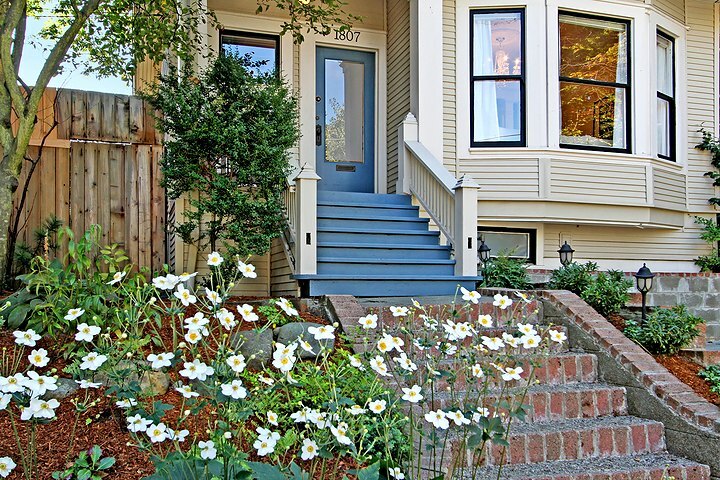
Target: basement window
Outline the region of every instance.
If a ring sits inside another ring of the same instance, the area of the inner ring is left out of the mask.
[[[536,245],[537,231],[533,229],[524,229],[493,227],[478,227],[478,239],[484,241],[491,249],[491,258],[495,258],[499,255],[505,255],[513,258],[522,259],[532,264],[536,264]]]

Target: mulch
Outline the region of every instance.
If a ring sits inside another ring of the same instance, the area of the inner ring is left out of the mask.
[[[69,467],[80,452],[96,445],[102,447],[103,455],[115,457],[116,463],[104,478],[108,480],[138,480],[155,472],[149,454],[138,449],[126,427],[126,412],[115,405],[115,400],[103,395],[104,389],[90,389],[92,398],[100,398],[99,402],[78,416],[73,402],[82,402],[86,394],[83,390],[61,401],[54,420],[38,426],[36,436],[38,464],[39,471],[33,480],[50,480],[53,472]],[[7,479],[20,480],[25,478],[21,472],[20,457],[9,413],[2,410],[0,419],[0,456],[10,456],[19,465]],[[206,431],[213,423],[215,413],[208,407],[183,423],[181,427],[190,430],[189,440],[196,436],[201,439],[208,437]],[[65,342],[43,338],[34,348],[45,348],[53,362],[38,371],[47,374],[54,368],[59,376],[65,376],[62,370],[68,363],[62,359],[60,348]],[[167,394],[152,398],[177,407],[166,414],[166,419],[171,426],[180,414],[178,406],[182,404],[182,396],[171,387]],[[13,351],[14,339],[12,331],[0,330],[0,348],[9,354]],[[29,429],[24,429],[28,424],[15,418],[23,446],[28,444]],[[158,332],[166,345],[172,343],[172,329],[166,323]],[[307,312],[299,312],[303,321],[327,324],[326,320]],[[228,304],[240,304],[253,300],[261,300],[256,297],[234,297],[228,300]],[[266,320],[262,318],[253,324],[243,323],[243,330],[261,327]],[[20,351],[22,356],[21,369],[28,365],[26,357],[31,349],[27,347]],[[343,472],[352,467],[345,458],[339,466],[339,471]],[[171,372],[171,383],[178,379],[177,373]],[[73,429],[75,429],[75,441],[71,443]],[[194,314],[194,309],[188,309],[188,314]]]

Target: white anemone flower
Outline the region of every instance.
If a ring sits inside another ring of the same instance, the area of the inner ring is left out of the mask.
[[[186,438],[189,434],[189,430],[185,429],[178,431],[173,430],[169,428],[168,429],[168,439],[172,441],[183,442],[184,442]]]
[[[334,339],[335,337],[334,333],[335,329],[332,325],[322,325],[317,327],[310,327],[306,330],[317,340],[321,340],[325,339],[330,340]]]
[[[299,312],[295,309],[290,301],[282,297],[280,297],[274,304],[278,306],[283,310],[286,315],[290,316],[295,317],[299,316]]]
[[[116,407],[124,409],[128,409],[132,407],[137,406],[138,403],[136,399],[132,398],[126,398],[128,399],[123,399],[116,402]]]
[[[368,406],[369,410],[376,414],[379,414],[386,410],[387,403],[386,400],[380,399],[378,400],[372,401],[368,403]]]
[[[75,340],[79,342],[92,342],[95,336],[97,336],[101,331],[101,327],[93,325],[91,326],[86,323],[82,323],[77,326],[77,332],[75,335]]]
[[[238,306],[237,309],[240,314],[243,318],[244,321],[250,322],[254,322],[258,320],[259,316],[253,311],[253,307],[248,304],[243,304],[242,306]]]
[[[407,371],[412,372],[418,369],[417,365],[409,358],[405,352],[402,352],[399,357],[394,357],[393,360],[402,368]]]
[[[246,398],[247,394],[247,390],[243,385],[241,380],[234,380],[228,384],[221,384],[221,390],[223,395],[230,397],[236,400]]]
[[[27,381],[27,377],[21,373],[17,373],[7,377],[0,376],[0,391],[7,393],[17,393],[23,391],[25,382]]]
[[[352,445],[352,441],[347,435],[349,427],[347,423],[342,422],[335,426],[330,426],[331,433],[332,433],[338,442],[342,445]]]
[[[189,272],[185,272],[178,276],[179,281],[185,282],[194,277],[197,276],[198,272],[188,273]]]
[[[264,438],[258,438],[253,444],[253,446],[257,451],[258,456],[265,456],[274,452],[274,447],[275,449],[276,442],[270,439]]]
[[[504,381],[508,382],[514,380],[521,380],[521,374],[524,371],[522,367],[506,367],[503,372],[501,376]]]
[[[177,283],[173,279],[171,275],[165,276],[160,276],[153,278],[152,282],[154,287],[159,290],[169,291],[174,289]]]
[[[455,423],[456,427],[457,426],[467,425],[471,423],[469,419],[468,420],[460,410],[452,411],[446,413],[447,418]]]
[[[27,358],[30,363],[34,366],[38,368],[44,367],[48,364],[50,360],[47,355],[48,351],[43,348],[35,349],[31,351]]]
[[[504,347],[504,343],[501,338],[497,337],[492,337],[482,336],[482,344],[490,350],[495,351],[499,350]]]
[[[82,358],[83,362],[80,364],[79,368],[82,370],[86,370],[95,371],[106,362],[107,358],[105,355],[99,354],[95,352],[92,352]]]
[[[22,346],[32,347],[36,347],[36,342],[41,339],[41,336],[36,333],[33,329],[29,329],[25,331],[14,331],[13,334],[15,338],[15,343]]]
[[[531,303],[532,301],[528,296],[527,294],[517,291],[514,293],[520,298],[527,304]]]
[[[36,396],[39,397],[44,395],[48,391],[53,391],[57,389],[57,379],[53,377],[43,376],[34,371],[28,371],[27,374],[28,379],[25,381],[24,386],[32,392],[32,396]]]
[[[317,354],[315,353],[312,346],[308,341],[303,340],[299,340],[298,344],[302,350],[313,355]]]
[[[395,343],[393,337],[387,334],[383,334],[383,335],[377,342],[377,347],[380,352],[385,353],[389,352],[395,348]]]
[[[222,303],[222,299],[221,295],[217,292],[206,287],[205,286],[205,291],[206,297],[208,300],[210,302],[214,305],[218,305],[218,304]]]
[[[524,349],[530,349],[537,348],[540,344],[542,340],[540,336],[531,334],[529,335],[525,335],[519,339],[523,346]]]
[[[221,308],[215,315],[215,316],[223,327],[224,328],[229,331],[237,325],[234,314],[225,308]]]
[[[173,295],[180,300],[183,306],[187,307],[192,304],[195,304],[197,300],[196,296],[193,295],[191,290],[187,289],[181,282],[177,286],[177,291],[174,292]]]
[[[379,355],[370,360],[370,365],[373,370],[381,376],[390,376],[389,370],[383,358]]]
[[[290,417],[295,423],[307,423],[309,419],[308,415],[312,411],[308,407],[304,407],[304,408],[298,411],[291,414]]]
[[[136,414],[127,418],[128,427],[127,427],[130,432],[136,433],[141,432],[145,432],[152,424],[152,420],[147,419],[143,418],[140,414]]]
[[[83,379],[82,380],[78,380],[74,381],[80,386],[78,387],[82,389],[99,388],[103,385],[99,382],[91,382],[87,380]]]
[[[364,408],[363,408],[359,405],[356,404],[351,407],[346,409],[347,412],[354,416],[365,414],[368,411]]]
[[[267,418],[268,422],[269,423],[274,426],[278,426],[278,416],[275,412],[268,410],[266,413]]]
[[[403,387],[402,390],[404,394],[401,399],[411,403],[417,403],[421,401],[424,397],[421,393],[421,388],[419,385],[415,385],[410,388]]]
[[[13,397],[11,393],[6,393],[1,395],[0,396],[0,411],[5,410],[8,406]]]
[[[471,368],[472,376],[477,377],[475,378],[480,378],[484,377],[484,372],[482,366],[479,364],[474,364]]]
[[[184,337],[187,342],[194,345],[198,343],[203,337],[201,331],[197,330],[191,330],[186,333]]]
[[[493,305],[500,308],[502,310],[504,310],[512,305],[513,301],[508,297],[505,295],[497,294],[492,298],[494,298]]]
[[[518,323],[517,327],[519,332],[524,335],[535,335],[538,333],[537,332],[533,325],[529,323],[526,324]]]
[[[156,424],[152,424],[146,428],[145,432],[148,436],[152,443],[159,443],[165,441],[168,437],[168,432],[167,427],[163,422]]]
[[[243,372],[246,367],[245,357],[241,354],[237,354],[229,357],[226,360],[227,365],[231,368],[233,372],[238,373]]]
[[[207,265],[212,267],[214,266],[218,266],[222,264],[224,260],[222,256],[218,253],[218,252],[214,251],[209,254],[208,253],[207,261]]]
[[[449,422],[446,413],[439,409],[437,410],[426,413],[424,417],[426,421],[432,424],[435,428],[445,430],[449,428]]]
[[[365,367],[362,363],[360,359],[353,355],[348,355],[348,359],[350,363],[350,365],[357,369],[361,371],[365,371]]]
[[[182,384],[177,387],[174,389],[178,392],[185,398],[188,399],[196,397],[199,397],[199,393],[193,391],[191,386]]]
[[[551,341],[561,344],[567,340],[567,337],[565,333],[561,331],[555,330],[549,330],[548,334],[549,334]]]
[[[204,313],[198,312],[193,316],[185,319],[184,324],[185,322],[185,328],[191,330],[199,330],[209,324],[209,319],[205,317]]]
[[[270,441],[277,442],[280,438],[280,434],[278,433],[262,427],[257,427],[256,430],[259,436],[258,438],[267,439],[272,440]]]
[[[391,314],[392,312],[393,317],[402,317],[407,316],[408,312],[409,311],[407,307],[401,306],[399,307],[395,306],[391,306],[390,308]]]
[[[105,283],[108,285],[113,285],[122,281],[122,279],[126,276],[126,272],[124,271],[117,271],[119,272],[115,272],[111,280]]]
[[[31,418],[38,418],[51,419],[55,417],[55,411],[60,405],[56,399],[43,400],[38,398],[32,398],[30,402],[29,406],[24,408],[21,415],[21,420],[28,420]]]
[[[238,269],[242,276],[246,278],[250,278],[252,279],[257,278],[257,275],[255,266],[251,264],[247,264],[241,261],[238,261]]]
[[[175,356],[174,353],[168,352],[165,352],[157,354],[149,354],[147,357],[147,361],[151,363],[151,367],[156,370],[160,369],[164,367],[170,367],[172,362]]]
[[[311,460],[316,457],[319,453],[318,452],[318,446],[316,442],[310,439],[305,438],[303,442],[301,449],[301,460]]]
[[[480,300],[481,296],[476,290],[470,291],[463,287],[461,287],[462,299],[465,301],[469,301],[473,303],[474,304],[478,304],[479,300]]]
[[[400,467],[391,467],[393,468],[388,468],[388,472],[389,476],[398,480],[404,480],[405,476]]]
[[[478,320],[478,324],[483,327],[486,328],[491,328],[493,325],[492,317],[489,315],[479,315]]]
[[[197,444],[200,450],[200,457],[206,460],[210,460],[215,459],[217,454],[217,450],[213,441],[210,440],[206,441],[201,441]]]
[[[273,378],[261,375],[260,374],[257,378],[260,382],[270,386],[274,385],[275,381]]]
[[[284,373],[291,371],[294,366],[297,358],[293,355],[284,355],[278,357],[273,360],[272,365],[279,370]]]
[[[80,308],[70,308],[64,318],[65,320],[72,321],[83,315],[85,312],[85,310]]]
[[[377,327],[378,317],[376,314],[369,314],[360,318],[358,321],[360,325],[361,325],[363,329],[374,329]]]
[[[16,464],[10,457],[6,456],[4,457],[0,457],[0,477],[5,478],[9,476],[16,467]]]
[[[207,365],[198,359],[196,359],[192,362],[185,362],[183,365],[184,369],[179,372],[180,375],[192,380],[196,379],[202,381],[206,380],[208,376],[212,376],[214,373],[214,368]]]

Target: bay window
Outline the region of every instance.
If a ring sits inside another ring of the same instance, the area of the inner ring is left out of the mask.
[[[506,9],[502,10],[471,10],[471,86],[470,90],[471,102],[471,145],[475,147],[488,146],[525,146],[525,89],[524,54],[525,50],[524,11],[519,9]]]
[[[674,38],[658,31],[657,36],[657,150],[658,157],[668,160],[675,160],[676,141],[675,136],[675,71]]]
[[[560,90],[561,123],[560,142],[561,147],[582,149],[630,152],[630,111],[630,41],[629,22],[586,15],[562,13],[559,18],[560,56],[560,70],[559,74]]]

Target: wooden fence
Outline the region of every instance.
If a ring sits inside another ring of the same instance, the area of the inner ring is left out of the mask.
[[[160,184],[159,161],[162,151],[159,133],[155,129],[148,105],[139,97],[66,89],[48,89],[43,98],[29,153],[30,158],[36,158],[44,138],[41,157],[30,182],[24,208],[19,212],[21,229],[19,240],[32,245],[35,231],[48,216],[55,215],[78,236],[93,223],[102,226],[104,244],[117,243],[125,249],[134,263],[158,270],[166,260],[166,196]],[[26,161],[15,198],[16,207],[26,178],[30,163]]]

